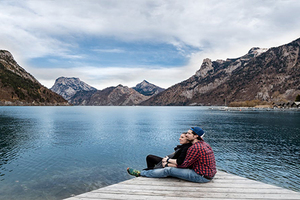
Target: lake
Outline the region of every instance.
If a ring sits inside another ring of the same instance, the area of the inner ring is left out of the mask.
[[[174,147],[179,143],[178,139],[181,133],[188,130],[192,126],[201,126],[206,132],[205,139],[212,147],[215,153],[217,168],[238,175],[300,192],[300,111],[223,111],[206,107],[0,107],[0,199],[32,200],[39,199],[62,199],[132,178],[126,171],[127,167],[142,169],[146,167],[145,157],[149,154],[163,156],[172,152]]]

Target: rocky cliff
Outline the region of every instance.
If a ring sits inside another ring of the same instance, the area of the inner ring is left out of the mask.
[[[135,86],[135,87],[131,88],[142,94],[146,96],[152,96],[157,94],[165,90],[164,88],[161,88],[153,84],[148,82],[148,81],[145,80],[143,81]]]
[[[75,105],[83,105],[104,106],[128,106],[137,105],[149,98],[149,97],[143,95],[133,89],[126,86],[119,85],[116,87],[110,87],[103,90],[93,91],[82,91],[78,92],[68,101]]]
[[[289,100],[294,100],[296,96],[300,93],[300,39],[298,39],[290,43],[269,49],[252,48],[247,54],[239,58],[213,61],[209,59],[204,59],[200,69],[193,76],[186,80],[171,87],[146,101],[141,105],[224,105],[230,102],[251,100],[256,99],[271,102],[275,102]]]
[[[70,78],[64,77],[60,77],[56,79],[55,83],[51,88],[52,91],[62,96],[67,100],[70,100],[77,92],[82,91],[96,91],[97,89],[89,85],[82,81],[78,78]]]
[[[30,74],[23,69],[14,59],[11,53],[5,50],[0,50],[0,105],[68,105],[67,101],[62,97],[43,86]]]

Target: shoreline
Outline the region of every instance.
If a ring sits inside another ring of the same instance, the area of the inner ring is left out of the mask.
[[[220,107],[208,108],[212,110],[229,111],[300,111],[300,108],[278,108],[274,107],[276,108],[264,107],[232,107],[222,106],[224,107]]]

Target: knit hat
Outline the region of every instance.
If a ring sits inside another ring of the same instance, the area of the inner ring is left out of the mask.
[[[204,130],[199,127],[191,127],[190,130],[191,130],[197,134],[198,136],[203,137],[205,133],[206,132],[202,131]]]

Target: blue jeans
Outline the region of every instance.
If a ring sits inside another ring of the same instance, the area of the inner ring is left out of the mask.
[[[198,174],[193,170],[192,169],[182,168],[167,167],[165,168],[156,169],[150,170],[142,170],[141,172],[141,176],[155,178],[161,178],[171,176],[169,177],[174,177],[192,182],[205,183],[209,182],[210,180],[205,178],[202,176]]]

